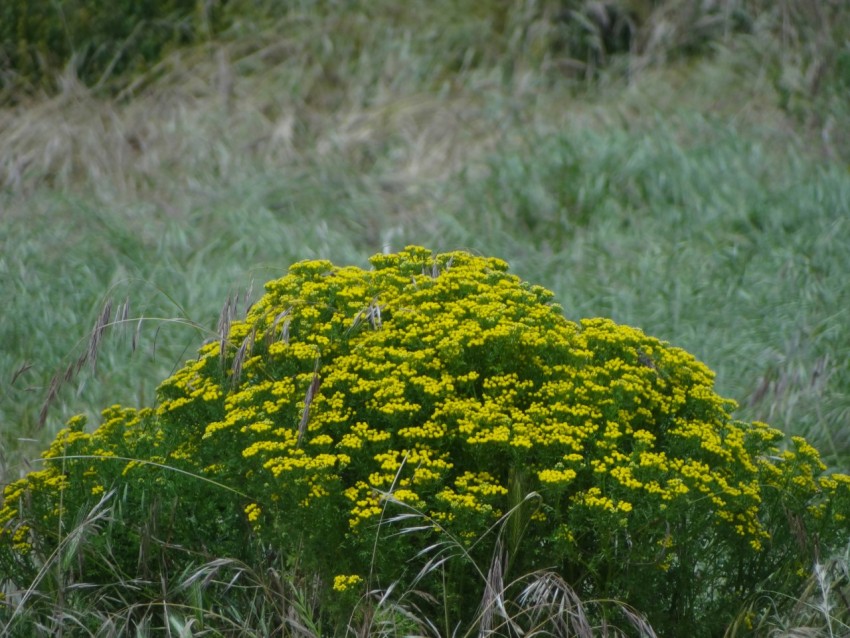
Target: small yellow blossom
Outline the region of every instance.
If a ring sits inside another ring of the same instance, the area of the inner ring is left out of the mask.
[[[259,519],[262,513],[261,507],[255,503],[250,503],[252,504],[247,505],[244,510],[250,523],[255,523]]]
[[[334,577],[333,589],[338,592],[343,592],[353,588],[363,582],[363,578],[358,575],[338,575]]]

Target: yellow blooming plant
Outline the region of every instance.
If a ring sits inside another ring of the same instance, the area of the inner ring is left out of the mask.
[[[551,567],[587,596],[622,599],[648,614],[656,628],[694,625],[710,632],[733,614],[742,598],[761,588],[788,589],[816,550],[841,541],[850,509],[850,478],[828,473],[811,445],[762,424],[733,419],[734,403],[714,393],[712,371],[683,350],[606,319],[568,320],[547,289],[521,281],[498,259],[410,247],[399,253],[374,256],[369,270],[312,260],[295,264],[283,278],[267,283],[265,294],[240,321],[159,387],[157,406],[140,410],[112,406],[91,434],[74,419],[45,454],[44,468],[7,487],[0,515],[0,566],[15,578],[33,574],[78,512],[114,490],[114,510],[124,524],[111,526],[110,552],[123,551],[128,570],[137,569],[139,544],[151,527],[187,560],[199,555],[240,557],[257,543],[319,573],[329,594],[413,579],[430,555],[421,551],[451,537],[466,545],[470,555],[486,561],[501,536],[512,576]],[[476,609],[481,585],[474,575],[455,570],[448,582],[437,578],[416,583],[462,611]],[[414,533],[400,534],[398,513],[419,513]]]

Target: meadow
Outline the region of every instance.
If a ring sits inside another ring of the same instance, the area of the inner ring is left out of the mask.
[[[367,267],[369,257],[415,244],[443,252],[460,249],[505,260],[520,278],[550,288],[570,321],[604,316],[685,349],[716,372],[716,392],[738,402],[737,418],[760,421],[813,443],[831,469],[850,473],[850,151],[850,15],[836,1],[814,12],[804,0],[769,3],[718,2],[716,13],[683,15],[664,2],[649,3],[628,51],[607,52],[604,29],[580,3],[492,2],[294,3],[287,10],[255,7],[216,38],[173,50],[137,76],[119,79],[109,93],[81,83],[72,64],[57,73],[55,90],[8,95],[0,110],[0,294],[5,306],[0,327],[0,484],[7,485],[39,465],[38,457],[69,418],[83,412],[96,425],[101,409],[112,405],[151,406],[156,386],[212,338],[224,306],[241,316],[292,263],[311,258]],[[829,548],[796,605],[778,604],[757,635],[847,636],[850,629],[847,546]],[[154,626],[135,635],[225,635],[190,624]],[[344,634],[345,629],[309,626],[305,615],[298,635]],[[260,622],[237,635],[270,635]]]

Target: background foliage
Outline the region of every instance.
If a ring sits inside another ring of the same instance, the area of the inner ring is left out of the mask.
[[[96,87],[107,86],[114,87],[113,79],[144,72],[157,63],[167,50],[201,40],[210,35],[219,22],[216,2],[197,2],[193,0],[171,0],[152,2],[85,2],[74,0],[39,0],[35,2],[4,2],[0,14],[0,60],[5,61],[1,87],[8,89],[44,86],[54,88],[55,76],[69,66],[82,81]]]

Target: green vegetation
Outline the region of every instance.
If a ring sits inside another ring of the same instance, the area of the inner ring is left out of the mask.
[[[819,546],[842,545],[850,511],[850,474],[826,474],[817,452],[800,436],[783,443],[781,431],[729,418],[734,404],[712,393],[713,374],[683,351],[603,318],[570,323],[545,289],[520,282],[501,261],[411,247],[401,253],[373,256],[371,272],[318,260],[295,263],[286,277],[271,282],[244,322],[223,321],[218,338],[158,387],[156,409],[110,407],[92,435],[84,432],[85,418],[74,417],[44,455],[44,467],[7,486],[0,516],[0,566],[18,587],[37,581],[48,556],[74,537],[77,517],[116,498],[110,525],[74,551],[75,558],[63,567],[63,579],[88,583],[68,607],[111,609],[101,593],[120,574],[183,572],[202,556],[255,561],[258,542],[278,554],[297,579],[316,577],[321,619],[346,622],[351,604],[375,588],[417,589],[430,597],[429,618],[446,617],[445,627],[474,627],[499,609],[495,599],[478,609],[488,587],[503,597],[515,594],[505,583],[551,570],[567,580],[582,599],[599,596],[621,600],[640,610],[663,636],[690,625],[694,636],[715,636],[734,620],[741,598],[798,590]],[[500,567],[483,582],[469,564],[482,565],[493,555]],[[169,540],[158,552],[139,553],[153,538]],[[24,616],[14,629],[27,629]]]
[[[12,0],[0,7],[0,58],[7,63],[0,88],[22,90],[41,85],[50,87],[57,73],[67,68],[85,82],[99,87],[116,78],[144,71],[159,60],[168,48],[202,39],[219,23],[216,3],[198,3],[193,0],[171,0],[154,2],[113,1],[47,0],[24,1]]]
[[[628,48],[608,36],[589,3],[326,3],[229,3],[222,33],[190,48],[163,47],[160,57],[95,87],[72,66],[63,68],[52,92],[37,96],[7,90],[0,118],[0,207],[3,211],[0,291],[6,306],[1,326],[0,482],[10,484],[32,469],[63,423],[82,411],[96,427],[104,405],[156,407],[155,386],[206,339],[215,339],[222,303],[240,318],[263,282],[280,277],[290,264],[310,257],[363,266],[374,253],[412,243],[501,257],[520,277],[552,289],[568,320],[606,316],[683,348],[716,372],[716,393],[738,401],[735,419],[759,421],[812,442],[830,468],[850,469],[850,382],[847,307],[850,116],[846,102],[849,18],[838,2],[613,2],[632,29]],[[156,633],[169,618],[195,618],[177,607],[156,611],[131,585],[190,592],[197,616],[208,622],[217,598],[237,574],[249,595],[226,612],[260,636],[272,618],[309,618],[312,601],[307,581],[295,582],[262,551],[252,563],[205,556],[163,584],[153,573],[116,573],[114,599],[124,601],[125,616],[94,611],[87,622]],[[838,547],[822,549],[821,571],[810,565],[811,587],[744,602],[758,613],[732,625],[739,636],[757,619],[756,631],[846,633],[846,556]],[[77,515],[77,541],[47,562],[26,598],[60,606],[78,591],[60,570],[109,518],[110,506]],[[410,631],[409,607],[388,599],[366,626]],[[581,593],[560,582],[563,601]]]

